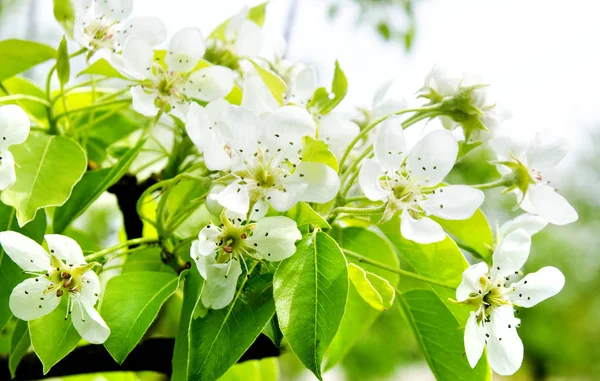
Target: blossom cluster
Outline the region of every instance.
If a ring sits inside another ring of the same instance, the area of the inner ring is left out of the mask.
[[[425,245],[445,240],[444,220],[468,220],[484,204],[484,187],[449,183],[447,178],[468,144],[488,143],[496,154],[501,179],[493,185],[517,196],[517,205],[527,213],[502,226],[491,265],[481,262],[468,267],[456,292],[457,300],[473,309],[465,328],[465,350],[470,366],[475,367],[487,342],[489,364],[500,374],[513,374],[521,365],[524,350],[516,330],[520,325],[513,307],[530,307],[561,291],[565,277],[553,266],[523,277],[520,272],[529,254],[532,235],[549,223],[562,226],[578,219],[576,211],[548,182],[545,175],[566,156],[567,148],[563,140],[539,133],[525,150],[517,148],[497,135],[507,114],[492,99],[489,87],[478,77],[454,75],[434,66],[418,95],[428,102],[412,110],[389,91],[391,82],[382,86],[362,121],[337,109],[346,89],[319,87],[314,67],[282,58],[279,48],[266,55],[267,42],[260,25],[252,20],[246,8],[226,22],[218,34],[205,39],[199,28],[185,27],[174,34],[163,51],[155,48],[166,39],[166,29],[156,17],[130,18],[132,1],[80,1],[73,38],[90,53],[91,60],[103,58],[120,73],[131,97],[133,110],[146,117],[180,123],[196,151],[195,160],[207,168],[212,184],[206,203],[214,219],[200,230],[188,254],[204,281],[200,300],[206,308],[223,309],[233,301],[240,277],[252,263],[279,262],[291,257],[303,235],[295,220],[285,214],[300,203],[309,203],[331,223],[339,216],[367,215],[378,224],[399,217],[401,237]],[[87,264],[78,243],[65,236],[45,235],[48,251],[24,235],[11,231],[0,233],[0,245],[17,265],[33,276],[14,288],[9,303],[14,316],[29,321],[50,313],[66,299],[66,313],[82,337],[91,343],[103,343],[111,332],[95,308],[100,296],[100,285],[94,263]],[[30,127],[28,115],[17,105],[0,107],[0,191],[8,188],[16,182],[14,159],[8,147],[26,142]],[[439,117],[440,127],[430,130],[414,124]]]

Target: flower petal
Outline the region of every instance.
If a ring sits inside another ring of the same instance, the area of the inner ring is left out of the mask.
[[[199,252],[199,248],[200,242],[197,240],[193,241],[190,249],[190,255],[192,259],[196,263],[198,271],[203,278],[206,279],[206,272],[207,262],[211,261],[211,259],[214,261],[211,257],[202,255]]]
[[[77,331],[82,338],[92,344],[101,344],[105,342],[110,335],[110,329],[100,315],[93,306],[88,306],[80,304],[77,298],[74,302],[71,318],[74,326]]]
[[[565,285],[565,278],[561,271],[554,267],[549,266],[541,269],[534,273],[529,274],[519,281],[510,287],[515,289],[507,293],[507,297],[514,303],[519,306],[529,308],[559,293]]]
[[[130,88],[130,92],[132,97],[132,106],[135,111],[145,116],[149,116],[150,117],[154,116],[158,113],[158,109],[155,105],[156,94],[152,92],[153,93],[148,93],[144,90],[142,86],[134,86]]]
[[[293,175],[289,177],[289,183],[306,184],[308,186],[300,198],[301,201],[324,203],[331,201],[336,195],[340,187],[340,180],[338,174],[330,167],[322,163],[304,162],[300,162],[297,166],[296,170]]]
[[[526,154],[528,167],[537,170],[541,172],[545,172],[553,168],[563,160],[568,151],[568,144],[566,139],[554,136],[548,131],[541,133],[537,133],[527,149]]]
[[[279,212],[284,212],[290,209],[300,200],[302,196],[305,192],[308,187],[308,184],[287,184],[284,191],[275,188],[268,191],[267,196],[268,203],[272,206],[272,208]]]
[[[167,35],[167,31],[165,25],[159,18],[153,17],[134,17],[123,24],[122,30],[119,36],[123,44],[126,40],[132,36],[138,37],[147,42],[150,46],[154,47],[164,41]]]
[[[123,66],[126,75],[139,80],[152,78],[153,76],[152,68],[154,52],[151,46],[145,41],[139,37],[133,36],[126,40],[123,46],[122,58]]]
[[[81,277],[81,290],[78,299],[81,304],[88,307],[92,307],[95,306],[98,300],[101,289],[100,282],[98,275],[94,271],[90,270],[84,273]]]
[[[30,121],[26,112],[20,107],[16,105],[7,105],[3,106],[0,106],[0,150],[3,150],[14,144],[22,144],[27,138],[30,131]]]
[[[345,151],[352,140],[360,133],[360,129],[358,125],[350,120],[346,115],[336,112],[331,112],[321,117],[318,123],[319,138],[323,139],[329,145],[329,149],[335,154],[339,160]]]
[[[510,306],[504,306],[492,309],[490,318],[491,320],[485,327],[489,337],[487,341],[487,353],[491,368],[497,373],[501,375],[512,375],[519,369],[522,363],[524,351],[523,344],[517,333],[516,326],[519,320],[514,317],[513,308]]]
[[[205,147],[209,146],[212,142],[210,140],[210,127],[213,127],[213,123],[210,119],[206,109],[195,102],[191,102],[186,118],[186,132],[196,147],[202,152],[204,151]]]
[[[433,243],[441,241],[445,239],[446,235],[443,229],[438,223],[427,217],[422,217],[419,219],[414,219],[407,210],[403,210],[401,218],[401,233],[404,238],[418,243],[425,244]]]
[[[380,180],[383,173],[383,168],[379,163],[371,159],[367,159],[363,161],[359,174],[359,184],[366,197],[372,201],[385,201],[388,197],[388,192],[381,187]]]
[[[237,213],[244,214],[248,211],[250,204],[250,198],[248,189],[246,185],[239,184],[241,183],[237,181],[232,183],[225,187],[221,192],[216,195],[217,202],[227,209],[229,209]]]
[[[16,182],[16,178],[14,158],[11,152],[7,150],[0,150],[0,191],[7,189],[11,186]]]
[[[12,291],[9,302],[9,306],[12,313],[18,318],[22,320],[29,321],[39,318],[53,311],[59,305],[61,298],[56,296],[56,292],[47,292],[48,288],[53,284],[45,277],[40,277],[36,278],[30,278],[17,285]]]
[[[262,128],[262,121],[259,116],[246,107],[230,106],[225,112],[223,119],[224,124],[220,125],[220,130],[227,143],[237,152],[239,152],[246,157],[250,157],[257,151],[260,138],[260,132]]]
[[[223,66],[210,66],[194,72],[190,76],[184,90],[185,94],[189,96],[203,101],[208,102],[224,97],[231,91],[234,85],[233,73],[230,69]]]
[[[118,20],[123,20],[129,17],[132,11],[133,7],[133,0],[104,0],[100,1],[95,1],[95,17],[104,16],[110,21]]]
[[[505,284],[505,278],[513,275],[523,267],[529,255],[531,244],[531,237],[524,229],[518,229],[505,237],[497,246],[493,254],[493,265],[491,272],[493,283]]]
[[[165,62],[169,69],[179,72],[189,72],[196,66],[198,62],[204,55],[206,48],[202,33],[199,28],[187,27],[180,30],[171,38],[165,58]]]
[[[471,368],[475,368],[483,353],[485,345],[485,328],[477,324],[477,318],[475,313],[471,311],[465,327],[464,342],[466,355]]]
[[[454,166],[458,152],[458,145],[454,136],[448,130],[439,130],[430,133],[420,140],[416,144],[411,150],[407,159],[406,166],[411,176],[420,181],[421,184],[428,186],[435,186],[441,182]]]
[[[258,56],[261,52],[263,45],[265,41],[265,37],[260,27],[252,21],[245,19],[240,24],[234,44],[235,54],[240,57],[251,57]]]
[[[398,170],[405,159],[407,153],[402,124],[402,118],[399,116],[391,116],[384,121],[377,132],[373,146],[374,148],[375,159],[382,165],[385,170],[393,172]]]
[[[447,220],[461,220],[470,218],[474,213],[482,204],[484,200],[484,193],[480,190],[464,185],[451,185],[438,188],[433,193],[428,195],[426,200],[420,204],[426,212]]]
[[[279,104],[263,81],[260,76],[256,75],[254,76],[250,76],[244,79],[243,86],[242,106],[246,107],[259,115],[276,110],[281,106]]]
[[[547,225],[547,221],[541,217],[536,215],[525,213],[515,218],[510,220],[503,224],[500,228],[500,236],[503,237],[518,229],[524,229],[528,234],[532,236],[540,231]]]
[[[211,264],[207,266],[206,271],[207,276],[202,290],[201,297],[202,302],[205,307],[217,310],[225,307],[231,303],[235,294],[238,279],[242,272],[239,260],[232,260],[228,263]]]
[[[281,216],[275,217],[267,217],[258,221],[252,236],[248,239],[248,243],[253,245],[256,252],[268,261],[280,261],[289,257],[295,253],[296,249],[295,242],[301,239],[302,235],[298,229],[295,221],[287,217]]]
[[[48,235],[45,235],[45,239],[48,245],[48,248],[52,254],[63,260],[68,265],[73,265],[73,266],[86,264],[86,262],[81,248],[77,242],[69,237],[55,234]]]
[[[289,158],[298,156],[297,152],[301,149],[302,138],[305,136],[314,136],[316,132],[316,125],[311,115],[303,108],[296,106],[285,106],[269,114],[265,120],[263,132],[263,139],[266,147],[273,152],[280,150],[279,156],[283,158]]]
[[[456,297],[457,301],[462,302],[469,298],[472,293],[476,294],[480,293],[482,285],[481,286],[480,279],[486,276],[488,272],[488,267],[485,262],[481,262],[476,264],[472,265],[465,270],[462,275],[462,280],[456,291]]]
[[[574,222],[578,219],[578,213],[563,196],[556,192],[552,187],[542,184],[538,184],[534,186],[530,186],[528,192],[528,197],[536,212],[550,223],[556,225],[565,225]]]
[[[301,106],[305,108],[313,95],[317,86],[317,76],[314,67],[310,66],[306,66],[299,71],[292,79],[288,89],[288,101]]]
[[[198,244],[196,250],[197,254],[205,256],[210,255],[215,253],[218,246],[218,242],[217,239],[221,233],[221,229],[216,226],[212,224],[209,224],[200,231],[198,238]]]
[[[19,233],[11,231],[7,231],[3,232],[0,232],[0,243],[8,256],[21,268],[26,271],[33,272],[45,272],[51,267],[50,262],[50,257],[43,248],[39,244],[28,237]]]

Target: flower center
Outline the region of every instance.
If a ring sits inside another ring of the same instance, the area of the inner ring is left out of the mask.
[[[84,29],[84,34],[90,38],[90,45],[95,49],[107,48],[115,51],[115,45],[117,32],[114,27],[118,22],[116,21],[112,22],[108,22],[101,18],[100,19],[96,19],[89,23],[85,24]]]

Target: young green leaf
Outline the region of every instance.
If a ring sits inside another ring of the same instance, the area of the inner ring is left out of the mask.
[[[19,320],[17,323],[15,328],[11,337],[11,343],[9,359],[9,369],[12,377],[14,378],[16,373],[17,368],[23,357],[29,348],[31,344],[28,326],[27,322]]]
[[[43,364],[43,371],[46,375],[53,366],[74,350],[80,340],[80,336],[69,318],[65,320],[67,309],[67,298],[62,298],[61,303],[54,311],[43,317],[29,322],[29,330],[34,351]]]
[[[47,95],[41,89],[28,79],[20,77],[12,77],[1,82],[3,86],[0,90],[0,95],[21,94],[34,96],[35,97],[44,99]],[[17,100],[19,101],[10,102],[21,106],[27,113],[32,121],[42,127],[47,126],[47,110],[44,105],[34,101],[28,100]],[[8,102],[2,104],[9,104]]]
[[[304,202],[298,202],[295,206],[286,212],[284,215],[296,221],[299,228],[311,224],[318,228],[327,229],[331,228],[328,222],[319,214],[310,207],[311,206]]]
[[[373,273],[367,272],[360,267],[351,263],[348,267],[349,278],[360,296],[366,302],[373,308],[382,312],[387,311],[392,305],[395,297],[395,293],[394,289],[387,280]]]
[[[322,379],[321,364],[326,351],[335,336],[344,312],[348,290],[348,280],[347,263],[337,243],[328,235],[317,230],[298,242],[296,254],[281,263],[274,276],[274,294],[277,313],[281,329],[291,349],[305,366],[314,373],[317,378]]]
[[[13,186],[2,192],[1,199],[6,204],[16,208],[18,222],[21,227],[35,218],[36,214],[39,209],[51,206],[61,206],[68,200],[74,187],[84,174],[87,166],[86,154],[77,142],[65,137],[31,133],[25,143],[10,147],[15,159],[17,180]]]
[[[20,267],[15,264],[5,253],[0,245],[0,331],[4,327],[12,315],[9,306],[9,298],[12,291],[15,286],[27,278]],[[0,231],[15,231],[25,235],[31,238],[38,243],[42,243],[46,227],[46,216],[43,211],[39,212],[34,220],[29,223],[22,228],[19,227],[16,217],[16,213],[15,209],[0,202]]]
[[[494,244],[494,240],[492,230],[483,212],[479,208],[469,219],[463,220],[447,220],[431,217],[442,226],[447,232],[451,234],[460,245],[468,248],[470,252],[486,261],[491,260]]]
[[[287,86],[284,80],[282,79],[276,74],[270,70],[264,69],[257,64],[253,61],[249,60],[252,64],[259,75],[275,99],[280,105],[283,105],[283,99],[285,94],[287,90]]]
[[[274,307],[272,291],[272,274],[267,271],[261,274],[258,268],[254,267],[250,269],[249,277],[241,276],[241,283],[231,304],[220,310],[209,310],[204,317],[193,318],[189,330],[189,357],[187,361],[188,375],[188,380],[198,381],[205,380],[216,380],[235,364],[255,340],[274,314]]]
[[[127,79],[117,70],[105,59],[101,58],[96,61],[85,69],[77,74],[77,77],[84,75],[99,75],[105,77],[112,78]]]
[[[249,361],[237,364],[230,368],[218,381],[278,381],[279,369],[277,358],[264,358],[266,359]]]
[[[70,75],[70,63],[68,50],[67,43],[65,36],[63,37],[57,51],[57,55],[56,70],[59,81],[61,88],[69,81]]]
[[[117,182],[127,171],[143,147],[145,140],[140,140],[134,147],[128,150],[126,154],[122,156],[117,164],[110,168],[105,168],[86,172],[83,177],[74,188],[70,198],[64,205],[55,211],[53,228],[55,233],[60,234],[97,199],[111,186]]]
[[[56,52],[52,47],[35,42],[15,39],[0,41],[0,81],[4,80],[29,69],[48,60],[56,57]]]
[[[105,347],[118,364],[122,364],[128,355],[139,342],[158,314],[162,306],[173,293],[177,290],[180,280],[184,273],[178,278],[175,274],[171,274],[164,272],[137,272],[124,274],[111,279],[108,283],[102,304],[101,314],[111,331],[111,335],[104,344]]]
[[[322,163],[327,165],[333,169],[337,172],[339,169],[338,161],[334,154],[328,149],[328,144],[322,140],[318,140],[308,136],[304,136],[302,141],[303,145],[302,156],[302,161],[307,162],[317,162]]]
[[[259,26],[263,26],[265,18],[266,4],[267,6],[268,2],[266,2],[250,8],[248,14],[246,18],[254,22]],[[219,25],[209,36],[209,39],[216,39],[225,40],[225,32],[228,24],[231,19],[231,17],[220,24]]]
[[[326,89],[322,87],[317,89],[310,102],[308,105],[308,109],[312,110],[313,112],[321,115],[325,115],[334,109],[344,98],[347,92],[347,88],[348,84],[347,79],[343,71],[340,67],[338,61],[336,61],[335,70],[330,92]]]
[[[53,12],[56,19],[62,26],[71,38],[73,34],[73,29],[75,18],[75,11],[71,2],[71,0],[53,0],[54,5]]]

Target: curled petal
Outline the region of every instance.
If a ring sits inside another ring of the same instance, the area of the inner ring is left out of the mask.
[[[267,201],[275,210],[280,212],[284,212],[290,209],[299,201],[300,201],[303,195],[306,191],[309,185],[305,184],[287,184],[285,187],[285,191],[277,189],[272,189],[268,191],[267,196]]]
[[[126,75],[138,80],[153,78],[152,66],[153,62],[154,52],[150,44],[149,44],[141,38],[136,36],[132,36],[126,40],[123,46],[122,59],[122,66]]]
[[[488,268],[487,263],[481,262],[471,266],[464,271],[462,275],[462,280],[459,286],[456,291],[456,297],[459,302],[464,301],[469,298],[472,293],[477,294],[481,292],[481,287],[480,279],[486,276],[488,272]]]
[[[81,304],[88,307],[94,307],[99,299],[99,295],[101,290],[99,277],[94,271],[90,270],[84,273],[81,278],[81,290],[78,299]]]
[[[507,295],[515,304],[524,307],[531,307],[559,293],[565,285],[565,278],[561,271],[554,267],[549,266],[541,269],[534,273],[529,274],[515,284],[511,285],[512,290]]]
[[[209,224],[200,231],[198,238],[198,243],[196,253],[200,255],[206,256],[212,254],[214,254],[218,246],[218,238],[222,231],[216,226],[212,224]]]
[[[518,229],[524,229],[528,234],[532,236],[540,231],[547,225],[547,221],[541,217],[536,215],[526,213],[504,223],[500,228],[500,236],[503,237]]]
[[[370,159],[367,159],[363,161],[359,174],[359,184],[366,197],[372,201],[385,201],[388,196],[388,192],[381,187],[380,180],[383,170],[380,164],[374,160]]]
[[[568,144],[566,139],[554,136],[548,131],[541,133],[537,133],[527,149],[526,154],[528,167],[544,172],[553,168],[561,162],[568,152]]]
[[[143,115],[151,117],[156,115],[158,113],[158,109],[155,104],[156,93],[152,92],[148,93],[144,90],[142,86],[134,86],[130,88],[130,92],[132,97],[132,106],[134,110]]]
[[[313,95],[317,86],[317,80],[315,68],[311,66],[307,66],[297,73],[297,74],[292,80],[288,89],[288,101],[301,106],[306,107],[310,99]]]
[[[229,209],[237,213],[244,214],[248,211],[250,204],[250,198],[249,191],[246,185],[243,185],[236,181],[228,185],[219,193],[215,196],[218,203],[222,205],[224,208]]]

